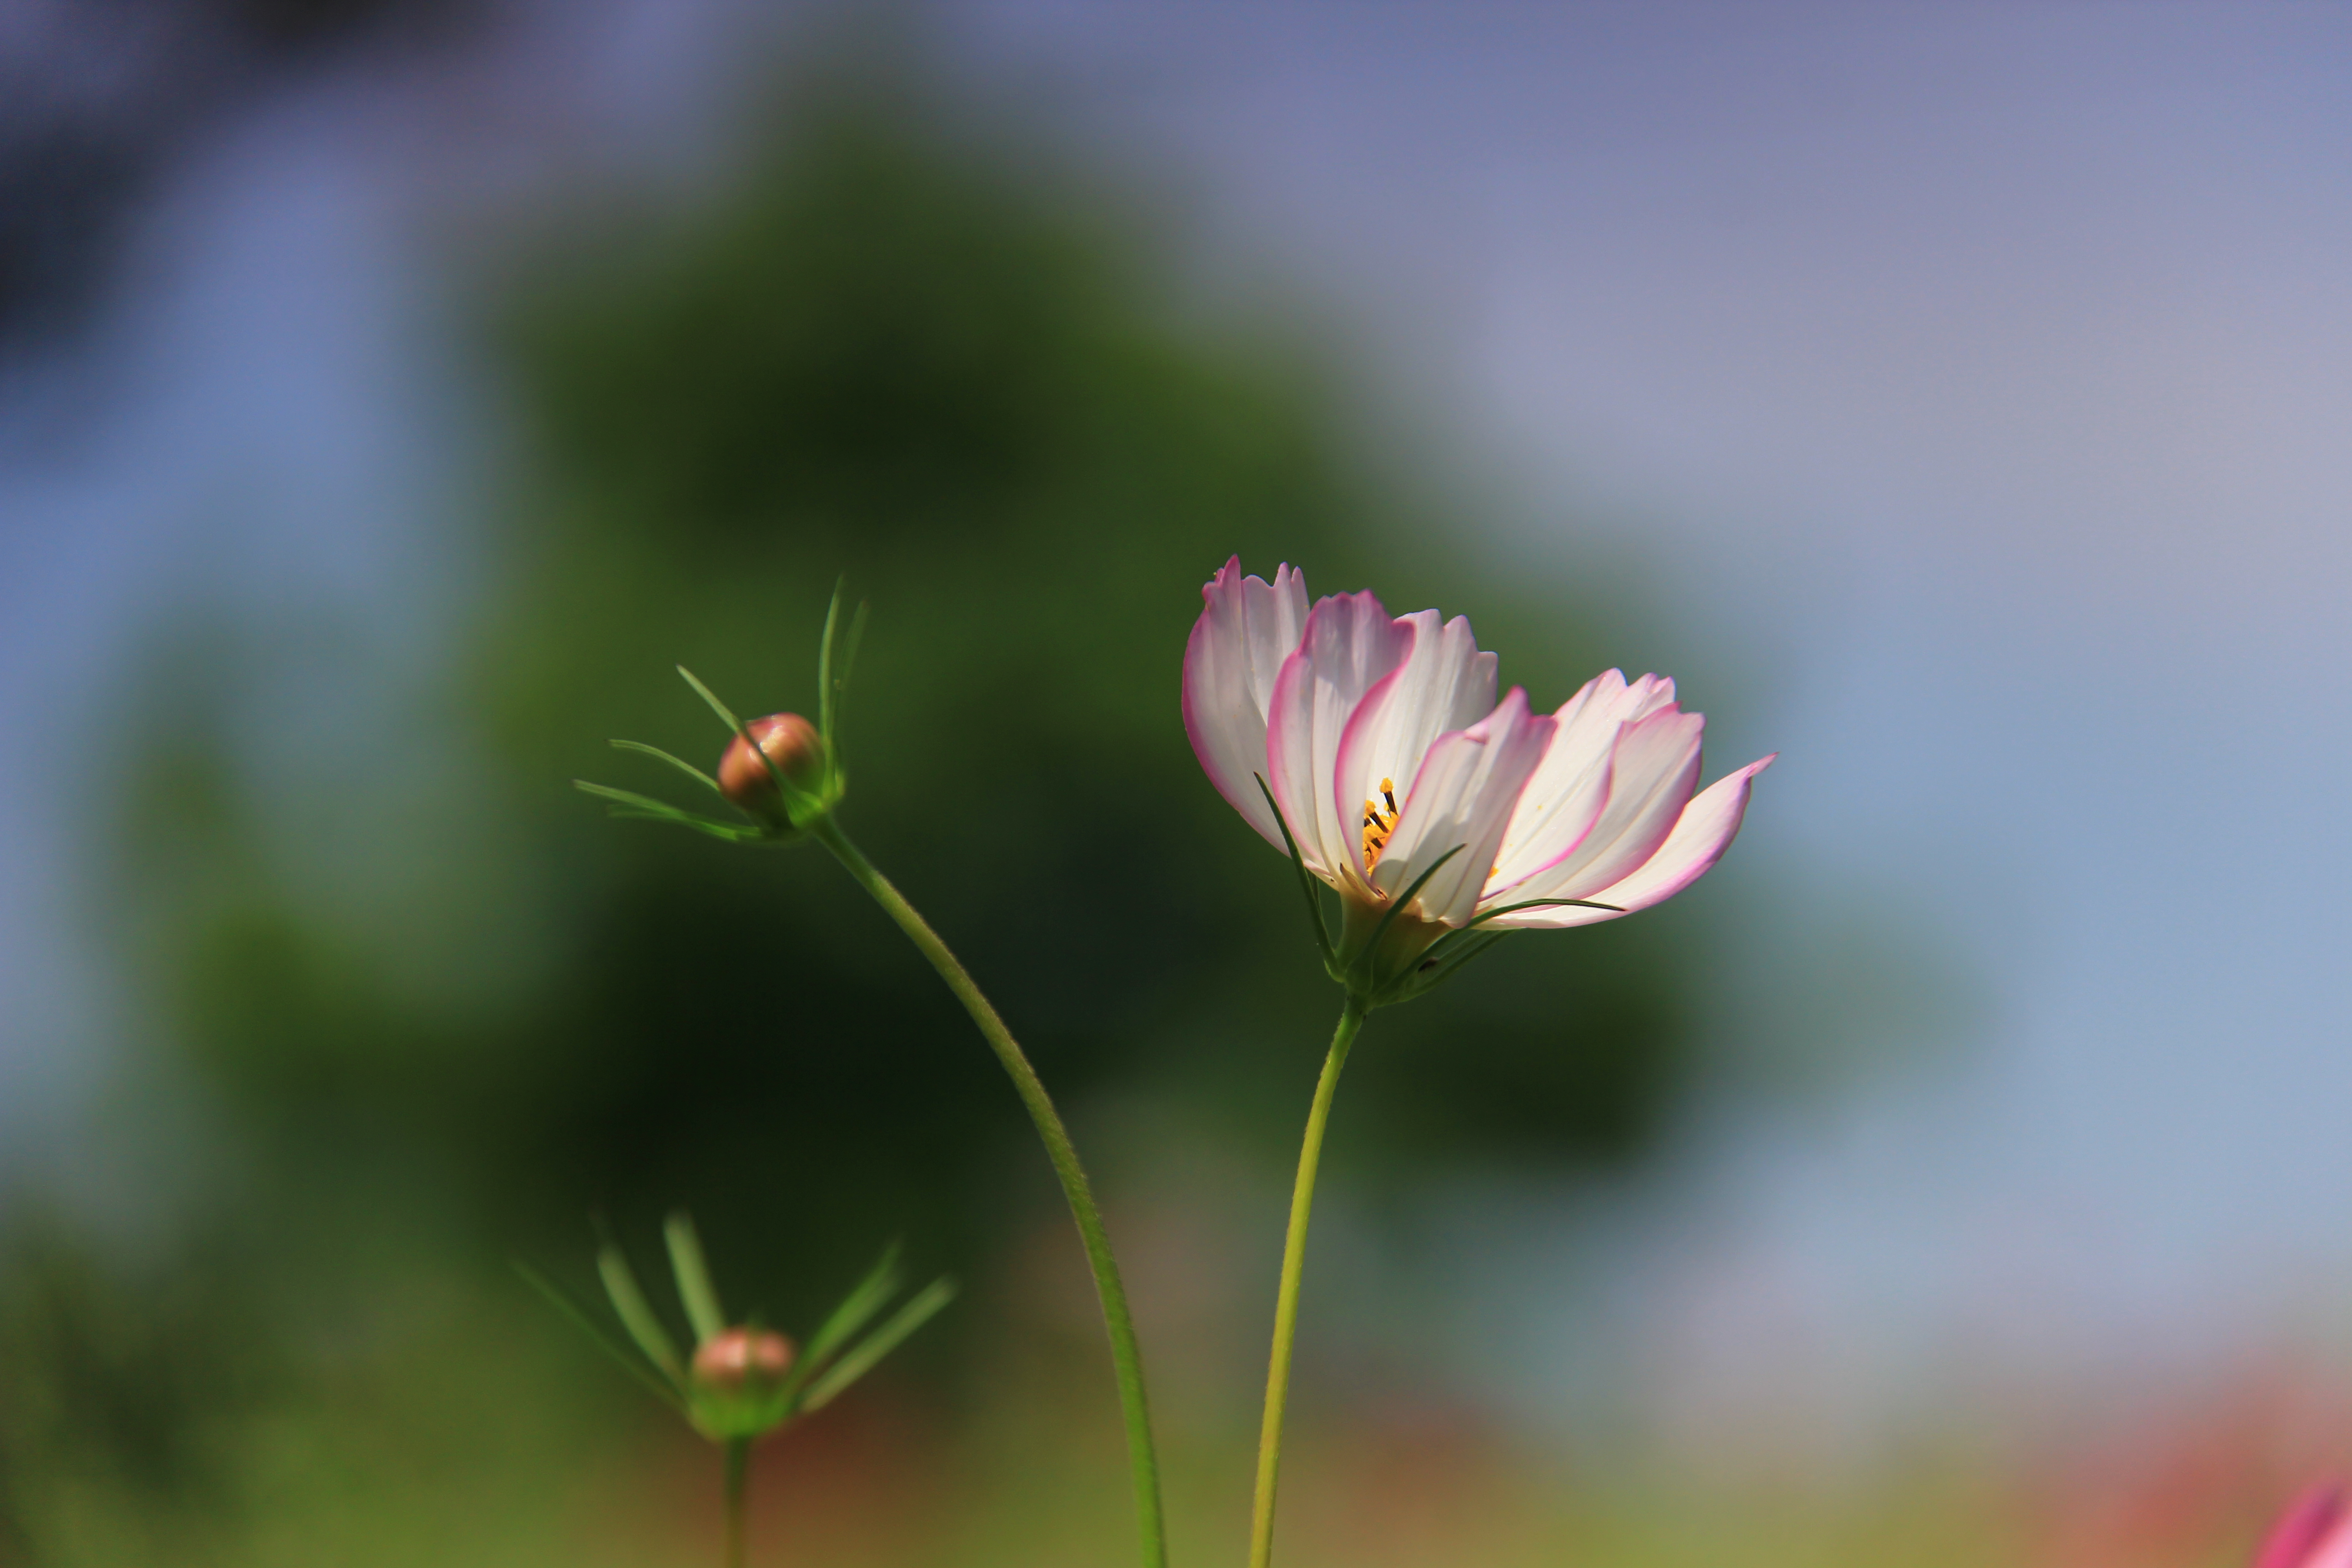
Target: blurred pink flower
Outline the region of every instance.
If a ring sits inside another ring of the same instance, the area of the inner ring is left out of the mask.
[[[1308,869],[1355,908],[1379,911],[1437,865],[1403,914],[1437,927],[1496,929],[1575,926],[1615,918],[1671,898],[1713,866],[1739,829],[1753,776],[1775,759],[1766,756],[1697,793],[1703,716],[1679,710],[1671,679],[1648,674],[1630,683],[1615,669],[1594,679],[1552,715],[1534,714],[1518,687],[1496,700],[1496,656],[1477,650],[1465,617],[1442,623],[1434,609],[1391,617],[1370,592],[1328,597],[1309,607],[1300,573],[1284,564],[1272,583],[1241,574],[1236,556],[1211,580],[1187,647],[1182,702],[1187,732],[1210,781],[1259,833],[1280,849],[1285,837],[1256,780],[1263,776]]]
[[[2254,1568],[2352,1568],[2352,1510],[2347,1510],[2346,1495],[2340,1487],[2324,1485],[2306,1491],[2274,1524],[2256,1555]]]

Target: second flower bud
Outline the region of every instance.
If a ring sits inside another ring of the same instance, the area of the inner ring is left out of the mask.
[[[753,1436],[778,1424],[784,1413],[782,1405],[798,1348],[782,1333],[750,1326],[736,1326],[713,1335],[697,1346],[691,1359],[690,1386],[696,1423],[715,1436]]]

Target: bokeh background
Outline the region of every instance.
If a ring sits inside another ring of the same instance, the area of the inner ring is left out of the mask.
[[[1180,1562],[1238,1553],[1288,1166],[1332,1009],[1282,867],[1200,778],[1175,704],[1197,586],[1223,558],[1467,615],[1540,706],[1608,666],[1670,671],[1710,721],[1710,774],[1780,750],[1727,861],[1675,903],[1619,924],[1507,944],[1472,983],[1373,1022],[1339,1102],[1311,1255],[1281,1545],[1293,1563],[2223,1564],[2291,1489],[2352,1458],[2352,1075],[2342,781],[2352,770],[2352,17],[2329,5],[758,5],[740,0],[23,0],[0,16],[0,1563],[688,1563],[716,1554],[716,1465],[514,1280],[518,1256],[586,1291],[595,1215],[653,1265],[661,1213],[691,1206],[730,1298],[803,1328],[889,1237],[967,1290],[890,1368],[759,1459],[756,1560],[778,1563],[1099,1563],[1131,1550],[1115,1407],[1080,1255],[1018,1105],[956,1007],[831,862],[606,822],[569,779],[663,787],[607,736],[715,755],[722,737],[669,670],[686,661],[746,711],[809,704],[822,608],[839,573],[875,607],[850,718],[851,827],[977,970],[1063,1100],[1106,1199],[1155,1374]]]

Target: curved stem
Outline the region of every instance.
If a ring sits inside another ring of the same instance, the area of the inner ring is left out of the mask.
[[[724,1451],[725,1475],[725,1515],[723,1557],[724,1568],[743,1568],[745,1558],[745,1497],[750,1441],[744,1437],[727,1439]]]
[[[1322,1142],[1339,1078],[1366,1014],[1356,997],[1350,994],[1339,1022],[1315,1091],[1299,1158],[1281,1271],[1258,1457],[1252,1524],[1250,1568],[1266,1568],[1271,1560],[1276,1485],[1305,1247]]]
[[[1076,1220],[1094,1277],[1111,1347],[1123,1413],[1144,1568],[1165,1568],[1166,1553],[1160,1482],[1139,1345],[1118,1269],[1087,1176],[1058,1113],[1029,1060],[983,994],[949,949],[898,889],[881,875],[827,815],[808,830],[833,853],[929,961],[968,1012],[1008,1074],[1037,1129]]]

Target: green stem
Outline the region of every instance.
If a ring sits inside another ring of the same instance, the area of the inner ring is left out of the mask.
[[[739,1437],[727,1440],[724,1450],[725,1476],[725,1515],[723,1557],[725,1568],[743,1568],[745,1558],[745,1500],[750,1440]]]
[[[1338,1081],[1366,1012],[1352,994],[1344,1006],[1316,1088],[1299,1159],[1282,1264],[1257,1464],[1252,1528],[1250,1568],[1268,1568],[1272,1553],[1276,1496],[1305,1247],[1322,1142]]]
[[[1159,1476],[1139,1345],[1121,1278],[1088,1181],[1056,1109],[1023,1050],[967,971],[892,883],[878,872],[827,815],[809,827],[928,959],[963,1005],[1007,1072],[1038,1131],[1076,1221],[1092,1270],[1110,1343],[1123,1413],[1144,1568],[1166,1568],[1166,1549]]]

